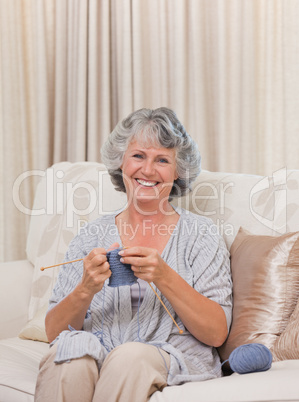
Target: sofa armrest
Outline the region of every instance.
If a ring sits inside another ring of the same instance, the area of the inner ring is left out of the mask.
[[[33,274],[33,266],[28,260],[18,260],[20,261],[15,261],[0,263],[0,339],[2,339],[17,336],[23,326],[27,323],[28,315],[28,307],[31,293],[31,289]]]

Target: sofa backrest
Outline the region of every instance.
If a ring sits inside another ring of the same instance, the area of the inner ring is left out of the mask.
[[[229,249],[241,225],[254,234],[276,235],[299,230],[299,170],[289,171],[282,169],[273,173],[271,177],[252,175],[202,171],[193,186],[193,191],[184,197],[173,200],[173,204],[181,206],[193,212],[207,216],[215,222],[215,228],[224,238]],[[54,165],[42,174],[42,178],[37,187],[27,242],[27,257],[35,265],[37,257],[45,256],[50,265],[62,261],[68,245],[71,240],[80,230],[84,230],[84,224],[95,219],[100,216],[124,207],[126,203],[126,195],[114,189],[104,165],[99,163],[85,162],[74,163],[62,162]]]
[[[202,171],[193,186],[193,190],[187,197],[186,206],[190,211],[210,217],[214,222],[218,230],[225,240],[229,249],[241,226],[248,230],[253,234],[278,236],[285,233],[299,230],[299,170],[292,170],[282,169],[275,172],[269,177],[255,175]],[[184,199],[178,201],[184,203]]]
[[[41,311],[45,314],[50,296],[58,274],[59,267],[40,271],[41,267],[62,263],[69,243],[76,234],[83,230],[87,222],[126,206],[126,195],[115,190],[103,164],[87,162],[76,163],[62,162],[54,165],[45,172],[40,172],[41,179],[38,185],[31,217],[26,251],[29,260],[35,266],[28,314],[29,320]],[[193,185],[193,191],[185,197],[173,200],[173,204],[180,206],[196,213],[210,217],[215,223],[211,230],[219,231],[223,236],[229,249],[241,225],[254,234],[277,235],[292,231],[299,231],[299,171],[287,171],[283,169],[273,173],[273,177],[267,177],[239,174],[219,173],[203,171]]]

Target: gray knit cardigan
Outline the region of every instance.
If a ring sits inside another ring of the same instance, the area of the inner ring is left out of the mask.
[[[200,342],[188,332],[168,301],[157,288],[156,290],[180,327],[185,331],[181,335],[150,287],[146,291],[139,310],[139,320],[137,313],[132,317],[130,286],[123,286],[116,288],[109,287],[107,280],[102,290],[95,295],[87,312],[82,331],[63,331],[54,342],[59,340],[56,358],[57,363],[88,355],[92,356],[97,362],[100,368],[109,351],[126,342],[141,341],[158,346],[170,354],[171,360],[168,378],[168,385],[177,385],[185,382],[206,380],[221,376],[221,363],[216,349]],[[219,303],[225,312],[228,328],[230,327],[232,310],[232,284],[230,270],[229,254],[222,237],[217,234],[217,228],[211,220],[180,208],[174,208],[181,216],[161,256],[172,269],[179,273],[182,278],[203,295]],[[99,218],[83,228],[80,234],[73,239],[66,254],[65,261],[83,258],[95,247],[107,248],[115,242],[122,243],[114,219],[119,212]],[[74,289],[82,277],[83,266],[82,261],[62,266],[50,300],[50,310]]]

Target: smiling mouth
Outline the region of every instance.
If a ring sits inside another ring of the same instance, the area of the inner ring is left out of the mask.
[[[159,182],[155,181],[145,180],[140,179],[136,179],[137,183],[143,186],[148,187],[152,187],[156,186]]]

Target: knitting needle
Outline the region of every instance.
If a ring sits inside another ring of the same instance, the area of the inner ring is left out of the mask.
[[[181,330],[180,328],[174,319],[169,311],[165,305],[162,300],[154,289],[152,285],[148,282],[149,285],[164,308],[173,321],[176,326],[179,330],[179,333],[182,334],[183,332],[182,328]]]
[[[183,330],[179,328],[178,324],[176,322],[167,308],[160,297],[159,296],[150,283],[149,284],[149,285],[155,294],[166,311],[173,321],[176,326],[179,330],[179,333],[182,334],[183,332]],[[84,260],[82,259],[77,259],[75,260],[74,260],[57,264],[45,267],[41,267],[40,270],[43,271],[46,269],[47,269],[67,264],[75,262]]]
[[[40,270],[43,271],[46,269],[55,267],[60,266],[66,264],[72,263],[74,262],[81,261],[84,259],[78,259],[70,261],[57,264],[45,267],[41,267]],[[123,247],[123,249],[130,248],[128,247]]]
[[[74,262],[81,261],[84,259],[78,259],[70,261],[57,264],[45,267],[41,267],[40,270],[43,271],[46,269],[55,267],[60,266],[66,264],[72,263]]]
[[[81,261],[84,259],[78,259],[70,261],[57,264],[45,267],[41,267],[40,270],[43,271],[46,269],[55,267],[60,266],[66,264],[72,263],[74,262]],[[130,248],[128,247],[123,247],[123,249]]]

